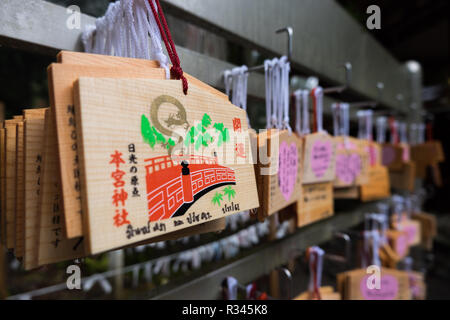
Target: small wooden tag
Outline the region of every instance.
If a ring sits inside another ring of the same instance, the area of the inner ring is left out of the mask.
[[[247,118],[245,111],[191,84],[188,95],[184,95],[179,87],[179,81],[163,80],[110,79],[81,78],[74,88],[79,150],[82,198],[88,242],[92,254],[138,242],[190,226],[224,217],[228,215],[258,207],[258,200],[251,152],[240,144],[249,145]],[[242,132],[243,141],[231,141],[230,136],[237,131]],[[182,149],[184,156],[178,156]]]
[[[56,135],[53,115],[50,109],[45,117],[45,134],[42,158],[41,183],[38,212],[39,221],[37,265],[39,266],[62,261],[75,259],[85,255],[84,244],[83,238],[79,238],[67,239],[65,232],[61,189],[60,182]]]
[[[382,162],[383,166],[387,166],[390,170],[401,170],[403,163],[403,150],[400,145],[396,144],[389,144],[387,143],[382,145]]]
[[[79,170],[75,121],[73,106],[73,83],[81,76],[119,78],[146,78],[165,79],[165,72],[156,61],[108,56],[73,52],[61,51],[58,56],[58,61],[65,65],[54,64],[49,67],[48,74],[51,105],[54,110],[58,140],[61,178],[64,212],[66,223],[66,233],[68,238],[81,237],[83,234],[79,184]],[[186,75],[188,79],[227,102],[228,96],[190,76]]]
[[[37,267],[38,252],[39,232],[38,203],[41,183],[42,156],[44,140],[44,131],[45,117],[39,118],[26,119],[24,129],[24,157],[25,161],[24,170],[24,204],[25,212],[24,217],[25,223],[24,234],[25,238],[24,255],[24,268],[27,270]]]
[[[390,229],[386,231],[386,236],[388,237],[389,243],[391,247],[401,259],[402,259],[408,255],[409,251],[409,243],[408,234],[406,231],[394,230]]]
[[[407,272],[400,271],[386,268],[381,268],[380,288],[371,288],[368,284],[369,277],[375,275],[369,274],[368,275],[365,269],[354,270],[344,274],[346,290],[345,299],[352,300],[407,300],[411,299],[411,294],[409,286],[409,277]]]
[[[421,237],[422,233],[421,229],[421,225],[419,221],[408,218],[406,214],[402,214],[401,221],[398,221],[398,216],[394,214],[391,218],[391,221],[394,228],[404,232],[407,234],[408,244],[411,246],[419,245],[421,242]]]
[[[395,189],[402,190],[406,190],[411,192],[415,190],[416,167],[414,162],[410,161],[403,163],[401,170],[397,171],[389,171],[389,175],[391,187]]]
[[[359,141],[362,141],[348,137],[336,137],[335,139],[336,151],[336,173],[334,183],[334,187],[339,188],[346,188],[359,185],[367,182],[368,178],[369,157],[367,153],[363,151],[364,144]]]
[[[321,300],[341,300],[342,298],[340,293],[334,291],[333,287],[329,286],[324,286],[326,287],[320,287],[319,290],[321,298]],[[293,300],[310,300],[310,292],[306,291],[294,298]]]
[[[378,165],[369,168],[369,183],[361,185],[360,190],[361,201],[365,202],[370,201],[386,198],[390,196],[390,184],[387,167]]]
[[[303,140],[294,133],[290,133],[286,130],[280,131],[276,129],[272,129],[258,134],[259,155],[257,169],[257,177],[259,189],[260,208],[258,210],[258,217],[260,221],[286,207],[300,200],[302,185],[301,181],[302,169],[302,162]]]
[[[437,222],[435,216],[427,213],[416,213],[412,215],[412,219],[419,221],[421,225],[421,242],[422,246],[428,250],[432,250],[433,246],[433,240],[437,234]]]
[[[315,133],[305,136],[303,162],[303,184],[316,183],[332,181],[335,179],[335,144],[333,138],[325,132]]]
[[[5,188],[5,176],[6,172],[5,153],[6,144],[5,135],[5,130],[2,122],[2,127],[0,130],[0,161],[1,165],[0,168],[0,207],[1,205],[0,212],[0,241],[1,245],[6,246],[6,221]]]
[[[326,182],[324,183],[311,184],[303,185],[301,201],[297,202],[297,227],[301,227],[329,217],[334,214],[333,187],[333,182]]]
[[[24,153],[24,122],[18,122],[16,129],[16,179],[15,202],[15,254],[16,258],[22,258],[24,254],[24,244],[25,240],[24,233],[24,225],[25,227],[24,218],[25,213],[24,206],[24,189],[25,185],[24,174],[24,160],[25,162]]]
[[[5,148],[6,152],[5,157],[5,191],[6,235],[6,247],[9,249],[14,249],[15,243],[15,202],[16,180],[16,141],[17,123],[23,121],[23,117],[21,115],[20,118],[5,121]]]

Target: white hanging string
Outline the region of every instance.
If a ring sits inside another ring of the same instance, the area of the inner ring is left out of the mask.
[[[341,129],[342,127],[341,132],[340,134],[343,136],[348,137],[350,133],[350,117],[349,113],[350,105],[347,103],[341,103]]]
[[[377,143],[383,144],[386,140],[386,132],[387,118],[385,117],[378,117],[376,121],[377,137]]]
[[[268,129],[272,128],[272,117],[271,119],[272,111],[272,74],[273,64],[271,60],[265,60],[264,64],[265,76],[265,88],[266,110],[266,129]]]
[[[357,112],[358,124],[358,139],[364,139],[364,124],[365,126],[364,119],[365,111],[363,110],[361,110]]]
[[[312,292],[314,291],[314,287],[320,288],[321,286],[321,282],[323,270],[323,262],[324,250],[317,246],[312,246],[314,247],[309,248],[309,269],[310,273],[309,282],[309,291]],[[314,283],[314,279],[313,274],[315,273],[316,275],[316,283]],[[314,266],[315,264],[316,268],[314,270]]]
[[[366,113],[366,119],[365,117],[366,125],[366,135],[365,139],[371,141],[373,140],[373,133],[372,135],[373,129],[373,111],[371,110],[367,110]]]
[[[243,65],[245,66],[237,67],[233,68],[231,72],[233,92],[232,103],[237,106],[242,108],[243,110],[247,111],[247,96],[248,70],[247,66]]]
[[[372,121],[373,115],[373,111],[371,110],[362,110],[357,112],[358,122],[358,138],[361,139],[372,141],[372,135],[373,125]]]
[[[86,52],[109,55],[113,55],[125,57],[148,59],[153,59],[158,61],[161,68],[165,68],[166,78],[170,79],[169,61],[163,50],[161,43],[161,35],[159,29],[147,0],[121,0],[109,5],[105,16],[97,19],[94,26],[87,26],[82,35],[82,40]],[[151,45],[149,45],[149,37],[150,35]]]
[[[225,87],[225,91],[227,95],[230,99],[233,104],[243,109],[247,113],[247,94],[248,78],[248,67],[244,65],[240,67],[236,67],[231,70],[225,70],[223,74]],[[250,126],[250,120],[247,114],[247,120]]]
[[[407,130],[407,123],[405,122],[399,122],[399,130],[400,142],[405,144],[408,143]]]
[[[296,110],[295,115],[296,113],[295,129],[298,135],[300,136],[302,135],[301,122],[301,116],[302,96],[302,90],[299,89],[294,92],[295,104],[295,108]]]
[[[231,74],[231,70],[226,70],[223,72],[224,84],[225,88],[225,92],[228,97],[230,97],[231,87],[233,79],[232,78]]]
[[[282,100],[281,106],[283,111],[283,116],[279,118],[282,122],[281,128],[290,132],[291,134],[292,130],[290,126],[289,108],[290,104],[289,97],[289,82],[290,64],[286,56],[283,56],[280,60],[281,74],[281,78],[280,93]]]
[[[273,59],[272,76],[272,87],[271,85],[272,91],[272,117],[273,127],[280,129],[281,127],[281,122],[280,120],[281,116],[280,111],[282,112],[280,99],[281,71],[279,60],[278,58]]]
[[[331,105],[333,117],[333,130],[334,136],[339,136],[341,131],[340,128],[341,123],[340,119],[341,117],[340,104],[338,103],[334,103]]]
[[[310,133],[309,114],[309,97],[310,93],[309,90],[303,90],[302,93],[302,103],[303,107],[302,120],[302,135],[306,135]]]
[[[266,109],[266,128],[268,129],[272,128],[285,129],[292,131],[289,124],[289,82],[290,64],[285,56],[284,56],[279,59],[275,58],[271,60],[266,60],[264,64],[265,72]]]

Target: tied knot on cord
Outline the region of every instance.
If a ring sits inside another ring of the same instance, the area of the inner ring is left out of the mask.
[[[160,4],[159,0],[148,0],[150,7],[154,17],[159,29],[162,39],[165,45],[170,59],[172,63],[172,66],[170,70],[171,77],[177,80],[182,80],[182,85],[184,94],[186,95],[188,90],[188,82],[186,78],[180,65],[180,61],[173,41],[171,35],[169,28]]]
[[[170,71],[171,77],[177,80],[182,80],[183,91],[186,96],[188,88],[188,83],[183,71],[180,65],[178,64],[179,65],[174,64],[171,68]]]

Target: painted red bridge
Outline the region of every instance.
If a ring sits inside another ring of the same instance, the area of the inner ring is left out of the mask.
[[[149,159],[145,159],[147,194],[149,221],[157,221],[183,215],[192,204],[202,196],[213,189],[226,185],[236,184],[235,173],[233,169],[218,164],[217,158],[191,155],[192,156],[163,156]]]

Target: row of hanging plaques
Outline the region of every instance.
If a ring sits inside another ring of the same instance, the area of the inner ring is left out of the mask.
[[[292,130],[287,122],[284,130],[273,127],[257,134],[249,130],[246,112],[230,103],[227,96],[187,75],[190,85],[189,94],[184,95],[179,88],[179,81],[165,79],[165,73],[156,61],[152,61],[67,52],[60,52],[57,63],[48,68],[51,107],[25,110],[23,115],[6,121],[2,133],[2,168],[3,176],[2,241],[22,259],[27,269],[41,265],[101,252],[145,241],[161,241],[163,235],[174,238],[195,233],[223,230],[225,216],[258,207],[258,218],[262,220],[276,212],[288,208],[296,214],[299,227],[333,214],[333,188],[358,187],[363,201],[389,196],[389,181],[380,160],[379,146],[370,140],[349,138],[347,131],[336,131],[334,137],[325,132],[321,125],[322,94],[319,87],[313,92],[312,99],[318,110],[314,133],[306,134],[307,129]],[[348,110],[344,104],[334,106],[337,118],[344,119]],[[308,104],[303,94],[299,109],[307,120]],[[258,144],[258,154],[250,153],[252,140]],[[283,100],[289,106],[288,93]],[[258,160],[254,166],[253,156]]]
[[[289,82],[290,64],[286,57],[265,61],[267,130],[257,133],[250,129],[246,108],[247,69],[243,67],[231,70],[231,78],[225,77],[226,95],[183,72],[167,27],[159,1],[138,0],[128,7],[119,2],[111,3],[105,17],[99,18],[95,27],[84,34],[82,38],[86,50],[97,54],[62,52],[48,69],[50,107],[25,110],[23,114],[5,122],[1,132],[1,242],[23,261],[25,269],[99,253],[114,249],[225,229],[225,216],[257,208],[257,217],[262,220],[277,212],[288,216],[293,214],[299,227],[329,216],[333,214],[333,190],[343,190],[346,198],[349,190],[365,201],[389,197],[389,180],[386,167],[381,165],[381,147],[372,141],[370,133],[356,140],[348,136],[348,104],[334,104],[335,128],[334,137],[327,133],[322,127],[323,93],[321,88],[295,93],[295,130],[291,129]],[[165,43],[172,65],[169,72],[168,60],[162,51],[161,37]],[[313,103],[313,125],[310,131],[309,98]],[[156,60],[146,60],[118,57],[124,55]],[[228,100],[232,90],[232,103]]]
[[[291,128],[289,114],[290,99],[288,82],[289,64],[285,59],[276,59],[266,66],[267,129],[257,133],[249,128],[246,110],[231,103],[226,95],[186,74],[190,87],[187,95],[180,88],[180,81],[166,79],[165,70],[155,61],[69,52],[60,52],[57,62],[48,68],[50,108],[24,110],[22,115],[6,121],[1,131],[2,189],[1,241],[21,259],[27,269],[132,245],[177,238],[193,234],[224,230],[225,216],[256,208],[258,220],[262,220],[275,213],[295,218],[299,227],[333,215],[333,198],[359,198],[365,202],[390,196],[389,169],[398,170],[402,168],[386,162],[385,150],[398,149],[397,144],[381,144],[371,140],[370,111],[361,115],[363,134],[357,139],[348,136],[348,104],[336,104],[332,106],[335,124],[334,137],[322,128],[323,92],[319,86],[311,92],[295,92],[295,129]],[[311,132],[309,128],[309,99],[313,101],[314,119]],[[428,148],[436,148],[434,163],[444,160],[435,142]],[[423,143],[412,148],[427,148],[428,144]]]
[[[2,134],[2,170],[4,181],[2,192],[2,242],[22,260],[26,269],[131,245],[177,238],[193,234],[222,230],[225,226],[224,218],[228,215],[258,207],[258,200],[251,154],[246,150],[244,155],[250,161],[239,163],[229,158],[235,153],[231,141],[234,120],[241,120],[242,130],[247,130],[247,116],[243,110],[232,105],[225,95],[187,75],[190,85],[189,94],[185,95],[180,89],[179,81],[165,79],[165,72],[153,61],[62,52],[48,70],[51,107],[42,109],[25,110],[24,115],[6,121]],[[171,157],[177,147],[181,148],[176,156]]]

